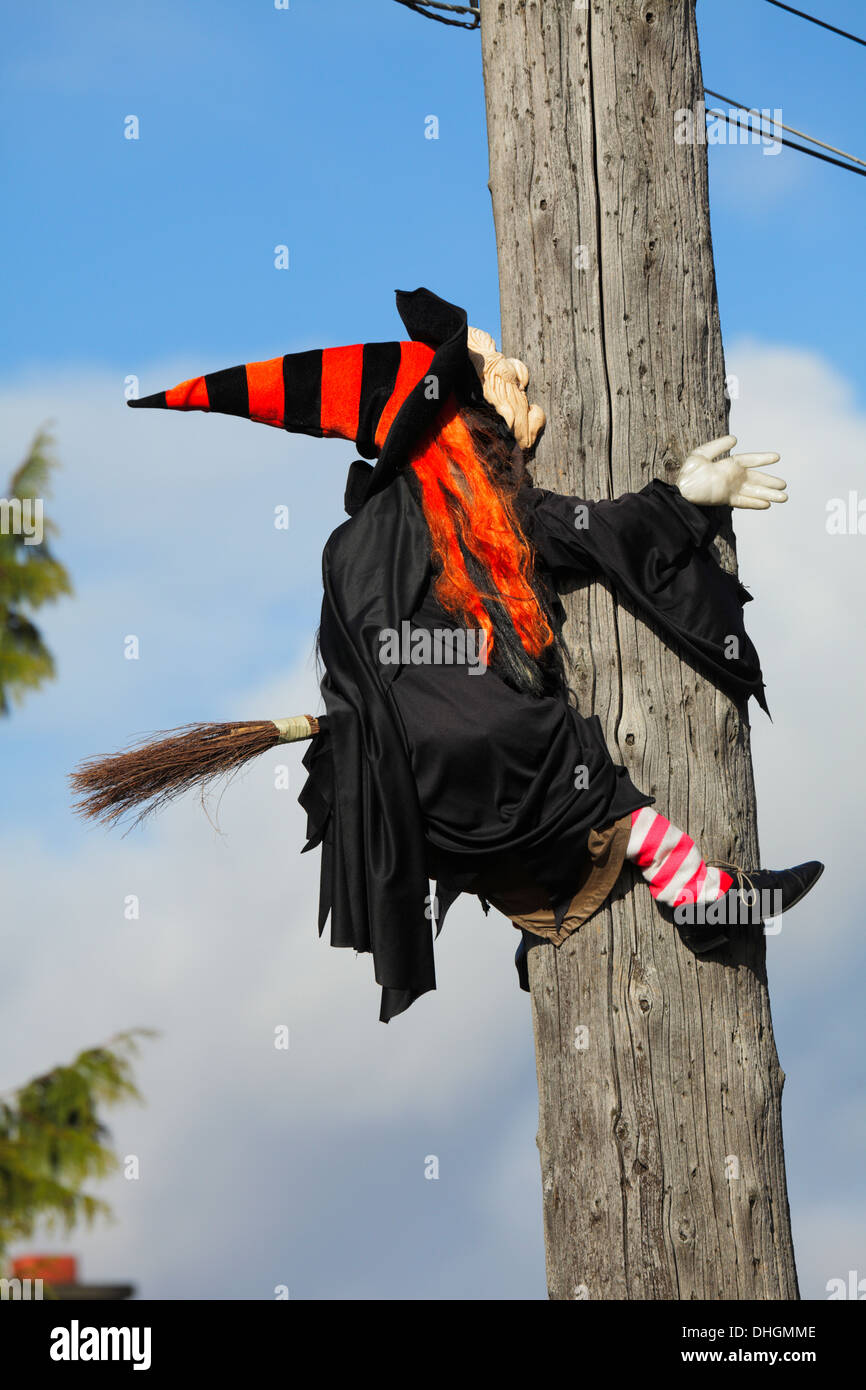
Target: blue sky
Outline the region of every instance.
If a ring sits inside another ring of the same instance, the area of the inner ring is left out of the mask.
[[[426,283],[471,306],[479,321],[495,324],[498,307],[487,177],[479,37],[422,20],[387,0],[292,0],[289,11],[217,1],[149,5],[146,24],[134,7],[95,3],[74,7],[51,1],[9,19],[3,95],[4,163],[16,217],[4,230],[16,272],[6,287],[11,322],[1,361],[8,368],[84,362],[129,370],[170,350],[225,363],[316,342],[394,334],[393,288]],[[863,358],[864,328],[855,293],[861,271],[857,234],[864,180],[790,151],[770,158],[759,150],[722,148],[712,154],[713,226],[721,304],[728,335],[746,326],[819,350],[845,370]],[[756,0],[699,0],[700,37],[706,86],[758,108],[783,108],[785,122],[863,156],[862,53],[859,47]],[[855,31],[863,7],[836,0],[823,10]],[[270,248],[279,241],[290,246],[291,271],[275,275]],[[441,119],[438,141],[423,139],[423,118],[432,112]],[[141,118],[140,141],[121,138],[126,114]]]
[[[291,0],[290,10],[216,0],[135,6],[43,3],[7,17],[0,96],[5,203],[0,378],[3,477],[13,470],[38,424],[53,418],[62,466],[52,507],[77,595],[44,615],[60,678],[0,727],[0,854],[6,903],[0,1004],[7,1022],[0,1089],[133,1022],[162,1029],[139,1066],[149,1107],[116,1115],[120,1150],[143,1154],[141,1182],[110,1184],[119,1224],[48,1244],[81,1252],[87,1277],[130,1277],[151,1297],[259,1298],[284,1281],[297,1297],[544,1298],[530,1013],[513,975],[513,929],[461,906],[440,939],[439,990],[398,1023],[382,1028],[368,965],[315,939],[316,864],[297,858],[304,822],[294,800],[303,778],[293,752],[288,798],[262,766],[222,798],[219,836],[192,804],[125,840],[81,827],[69,813],[65,774],[79,758],[184,720],[295,712],[316,697],[310,648],[320,599],[319,553],[340,512],[348,444],[298,439],[222,417],[157,417],[124,409],[123,379],[138,375],[143,393],[204,371],[306,347],[400,336],[392,291],[424,284],[468,308],[471,321],[498,334],[498,296],[478,35],[434,26],[387,0]],[[789,150],[727,145],[710,150],[712,229],[728,367],[743,384],[732,418],[743,447],[779,449],[792,500],[767,527],[762,513],[739,522],[741,573],[757,599],[746,614],[764,664],[774,724],[753,716],[761,837],[766,862],[828,859],[821,901],[768,945],[777,1044],[786,1073],[785,1120],[790,1191],[804,1293],[820,1298],[826,1279],[865,1267],[862,1162],[862,1041],[858,1014],[864,963],[857,877],[862,652],[849,624],[863,590],[862,536],[827,537],[826,500],[863,486],[866,404],[861,233],[865,180]],[[862,49],[756,0],[699,0],[705,84],[866,158]],[[815,0],[822,16],[857,33],[865,22],[856,0]],[[289,1058],[275,1058],[267,1037],[285,1020],[293,1031]],[[130,892],[141,896],[141,921],[126,923],[118,906]],[[290,532],[273,531],[273,506],[290,505]],[[385,1231],[374,1215],[390,1196],[397,1223]],[[140,636],[141,660],[123,661],[126,634]],[[440,1155],[440,1181],[423,1180],[423,1159]],[[273,268],[275,245],[289,246],[290,269]],[[123,139],[126,116],[139,117],[140,140]],[[423,138],[427,115],[439,117],[439,140]]]

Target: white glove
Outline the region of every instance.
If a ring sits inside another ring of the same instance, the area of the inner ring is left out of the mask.
[[[771,502],[786,502],[785,481],[768,473],[750,471],[762,466],[778,463],[780,456],[776,453],[745,453],[721,459],[737,442],[734,436],[726,436],[697,447],[689,454],[675,480],[676,485],[683,496],[693,503],[706,506],[726,506],[753,509],[767,509]]]

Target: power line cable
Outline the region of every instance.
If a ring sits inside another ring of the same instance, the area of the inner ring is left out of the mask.
[[[858,175],[866,176],[866,169],[836,158],[781,136],[776,135],[772,137],[777,142],[805,153],[821,160],[843,168]],[[744,128],[740,120],[732,121],[726,112],[707,109],[707,114],[723,119],[729,125],[735,125],[740,128]],[[745,128],[751,129],[751,125]]]
[[[477,6],[472,6],[443,3],[439,0],[396,0],[396,2],[424,17],[454,27],[462,27],[468,30],[477,29],[480,23],[480,11]],[[441,10],[473,16],[470,22],[448,18],[443,15],[428,12],[432,10]]]
[[[715,97],[731,106],[746,111],[777,128],[798,136],[812,143],[830,151],[866,168],[866,161],[840,149],[776,120],[765,111],[760,111],[754,108],[748,108],[744,104],[723,95],[710,89],[704,88],[705,94]]]
[[[807,20],[861,45],[866,46],[866,39],[861,38],[801,10],[795,8],[779,0],[766,0],[775,6]]]

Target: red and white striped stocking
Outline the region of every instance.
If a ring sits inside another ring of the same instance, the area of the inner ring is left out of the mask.
[[[632,829],[625,856],[635,864],[649,885],[652,896],[660,903],[673,907],[692,902],[710,903],[722,896],[733,884],[733,878],[725,871],[706,864],[689,836],[649,806],[632,812]]]

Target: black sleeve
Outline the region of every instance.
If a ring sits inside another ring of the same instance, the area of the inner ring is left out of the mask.
[[[612,552],[636,548],[648,562],[666,563],[685,550],[710,543],[731,508],[703,508],[687,501],[674,486],[656,478],[637,493],[627,493],[615,500],[588,501],[539,488],[526,488],[521,491],[522,513],[527,532],[539,557],[553,575],[565,578],[597,577],[605,571],[605,562]]]
[[[648,621],[657,624],[664,639],[738,701],[753,694],[768,713],[758,655],[743,626],[742,607],[752,597],[737,578],[723,571],[710,547],[720,527],[730,518],[730,507],[700,507],[686,500],[675,486],[656,478],[637,493],[628,493],[615,500],[588,501],[538,488],[520,489],[520,513],[535,554],[557,583],[578,580],[605,579]]]

